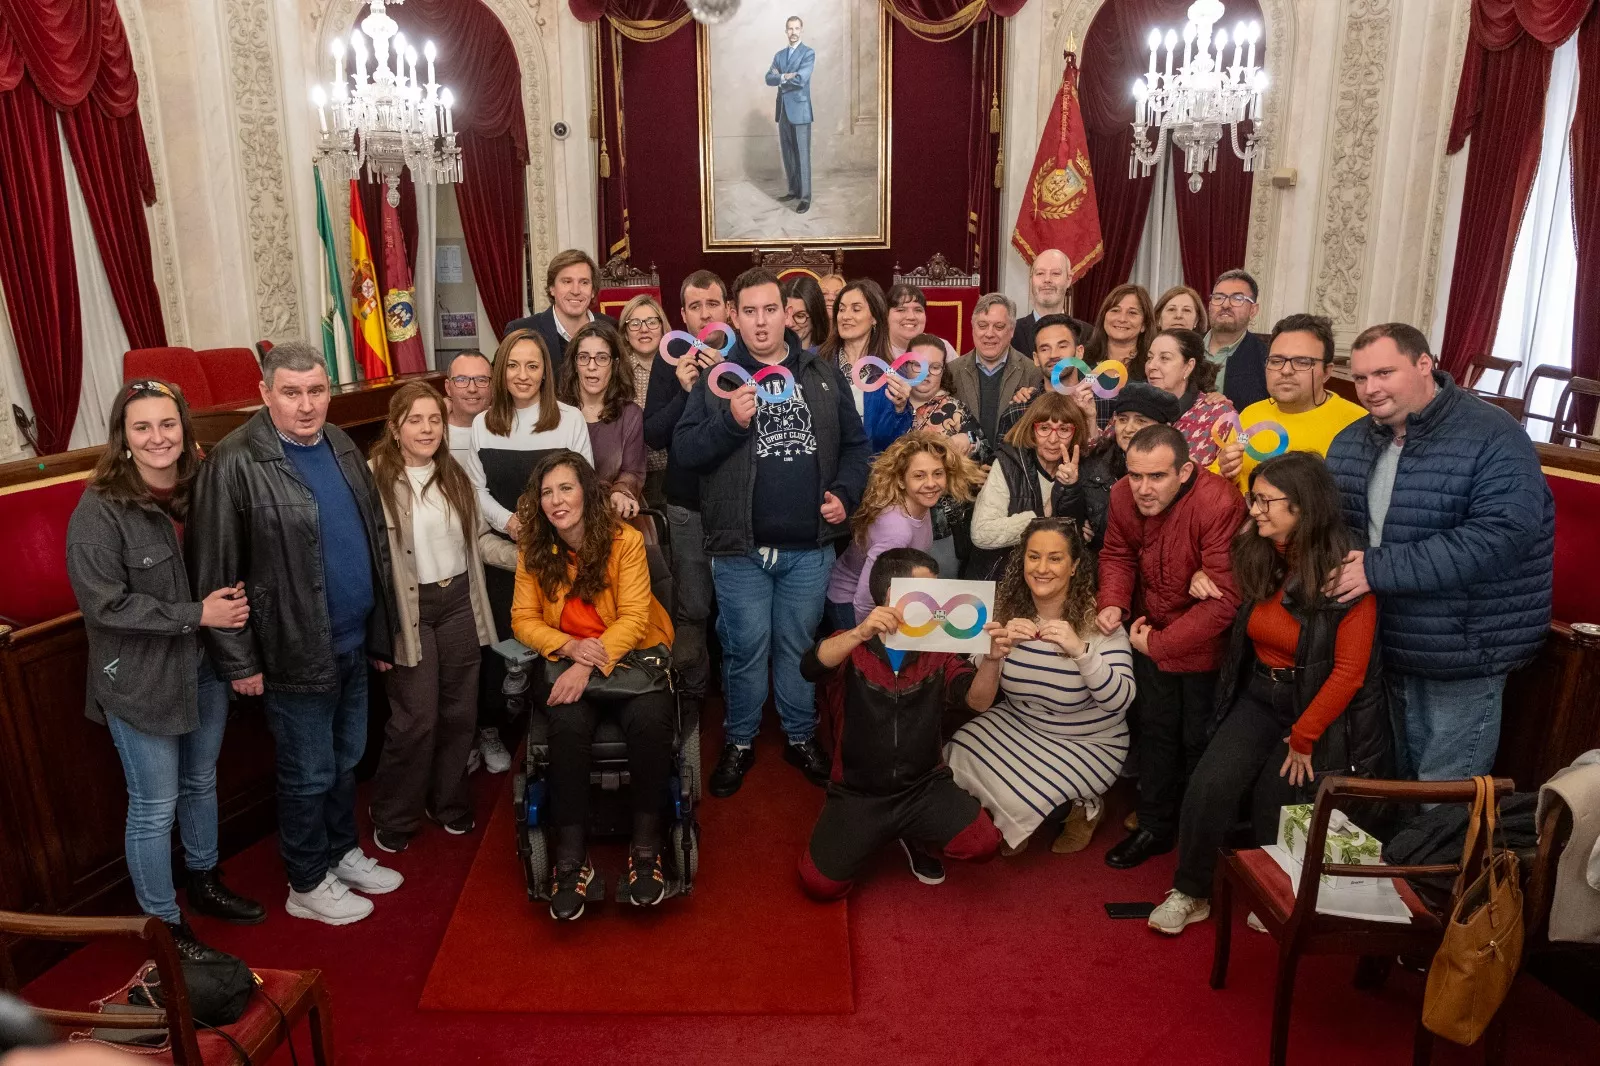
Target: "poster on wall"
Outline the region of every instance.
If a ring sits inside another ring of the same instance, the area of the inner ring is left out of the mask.
[[[889,15],[876,0],[796,0],[783,5],[747,4],[721,24],[697,26],[701,163],[701,212],[704,250],[775,244],[867,248],[888,247],[890,202],[889,102],[892,73]]]

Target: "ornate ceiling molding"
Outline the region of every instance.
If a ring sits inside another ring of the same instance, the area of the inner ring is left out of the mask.
[[[139,86],[138,104],[156,193],[156,202],[150,212],[154,239],[154,254],[161,271],[161,289],[165,330],[170,344],[183,346],[188,344],[188,330],[173,234],[175,228],[166,178],[160,110],[157,104],[151,60],[141,12],[137,4],[123,0],[117,4],[130,42],[133,63]]]
[[[1332,318],[1336,330],[1352,330],[1360,327],[1374,193],[1374,177],[1385,82],[1393,22],[1392,0],[1346,0],[1340,36],[1330,137],[1324,174],[1327,192],[1317,246],[1317,263],[1312,304],[1315,310]]]
[[[299,336],[303,331],[298,260],[295,239],[295,216],[287,166],[288,155],[279,88],[279,70],[274,47],[277,37],[269,0],[227,0],[225,14],[229,71],[240,174],[245,200],[246,228],[253,270],[254,337]]]
[[[550,24],[551,0],[482,0],[504,26],[519,59],[529,157],[526,175],[527,214],[532,263],[538,268],[557,252],[555,211],[552,202],[552,177],[555,167],[547,131],[546,94],[552,84],[546,42],[555,40],[555,27]],[[327,73],[320,57],[329,55],[334,36],[343,36],[354,23],[368,0],[315,0],[309,6],[308,37],[313,74],[323,80]],[[333,190],[329,190],[330,211],[348,198]],[[449,82],[448,68],[441,67],[441,81]],[[341,248],[341,262],[347,262],[348,246]]]
[[[1445,154],[1456,90],[1463,66],[1470,28],[1470,4],[1457,4],[1451,31],[1450,76],[1447,80],[1443,116],[1437,143],[1438,161],[1432,195],[1432,209],[1424,274],[1424,284],[1419,323],[1424,330],[1429,329],[1434,320],[1445,222],[1448,204],[1451,157]]]
[[[1260,0],[1266,46],[1265,67],[1274,85],[1264,98],[1264,114],[1260,129],[1260,140],[1264,147],[1263,160],[1254,172],[1245,261],[1245,265],[1257,278],[1270,278],[1279,217],[1279,201],[1270,179],[1282,156],[1282,127],[1296,79],[1291,65],[1297,29],[1292,0]],[[1064,11],[1047,16],[1047,23],[1055,18],[1054,55],[1059,57],[1069,38],[1082,44],[1098,10],[1106,0],[1065,0]],[[1049,77],[1049,90],[1041,95],[1041,107],[1047,110],[1053,102],[1060,69]],[[1130,98],[1128,121],[1132,122],[1132,102]]]

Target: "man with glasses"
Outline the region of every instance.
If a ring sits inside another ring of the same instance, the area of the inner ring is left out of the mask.
[[[1270,397],[1241,410],[1240,423],[1246,427],[1265,421],[1280,423],[1288,433],[1290,449],[1325,455],[1338,433],[1367,413],[1361,407],[1328,390],[1327,385],[1336,348],[1330,318],[1298,313],[1277,321],[1272,332],[1265,370]],[[1259,461],[1246,454],[1242,442],[1235,437],[1221,448],[1212,469],[1237,483],[1242,491],[1248,487],[1248,477]],[[1260,450],[1269,450],[1277,442],[1269,432],[1253,444]]]
[[[1241,601],[1232,578],[1231,542],[1246,516],[1242,498],[1230,482],[1192,462],[1185,437],[1172,426],[1151,424],[1134,435],[1126,450],[1127,475],[1112,487],[1104,544],[1099,556],[1098,628],[1108,636],[1127,624],[1137,688],[1132,720],[1139,774],[1138,827],[1105,854],[1106,864],[1118,869],[1132,868],[1175,847],[1179,809],[1186,784],[1204,749],[1213,713],[1213,696],[1229,633]],[[1202,569],[1215,580],[1220,596],[1195,596],[1190,576]]]
[[[450,364],[445,383],[451,454],[462,463],[471,449],[471,427],[474,416],[488,408],[490,397],[491,364],[488,358],[476,350],[469,350],[456,355]]]
[[[1011,348],[1015,325],[1015,304],[1002,293],[991,293],[978,298],[972,318],[975,349],[948,364],[945,371],[946,389],[975,413],[986,439],[994,442],[999,417],[1007,405],[1022,388],[1042,385],[1042,377],[1036,365]]]
[[[1265,373],[1266,345],[1249,329],[1258,311],[1259,287],[1252,275],[1240,268],[1222,273],[1214,285],[1209,300],[1210,331],[1206,339],[1211,360],[1219,367],[1214,388],[1223,393],[1239,412],[1269,396]]]

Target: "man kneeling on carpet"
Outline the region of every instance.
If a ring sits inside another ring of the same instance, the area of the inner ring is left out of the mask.
[[[547,454],[537,464],[517,510],[521,529],[511,622],[515,638],[545,657],[571,660],[548,692],[549,796],[554,834],[554,881],[550,912],[558,921],[580,918],[594,872],[585,847],[593,737],[601,710],[614,710],[626,739],[634,813],[627,872],[618,887],[618,897],[637,905],[657,905],[665,894],[660,845],[663,798],[671,770],[676,708],[671,690],[622,693],[611,682],[619,662],[632,651],[673,645],[673,628],[665,609],[652,593],[643,535],[613,513],[594,468],[578,453],[564,448]]]
[[[803,889],[816,900],[837,900],[850,892],[856,872],[881,846],[898,839],[918,880],[935,885],[944,879],[943,863],[920,848],[929,845],[950,858],[982,862],[994,857],[1001,834],[977,800],[956,785],[942,759],[941,723],[946,709],[985,710],[993,701],[999,681],[999,665],[1011,647],[1004,629],[990,623],[991,648],[976,671],[968,658],[947,652],[896,651],[885,648],[881,638],[898,629],[903,620],[898,609],[885,605],[891,580],[897,577],[937,577],[937,561],[921,550],[896,547],[876,558],[868,585],[875,607],[859,625],[824,639],[803,656],[800,673],[817,687],[819,718],[833,726],[833,761],[827,798],[799,867]]]

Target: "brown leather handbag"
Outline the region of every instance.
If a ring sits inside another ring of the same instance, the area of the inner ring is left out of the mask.
[[[1475,777],[1476,794],[1468,825],[1462,867],[1453,895],[1453,908],[1427,978],[1422,1021],[1431,1032],[1463,1045],[1473,1044],[1481,1037],[1510,990],[1521,961],[1524,931],[1518,858],[1512,851],[1494,849],[1497,806],[1492,777]],[[1474,870],[1470,866],[1480,831],[1484,834],[1482,855]]]

